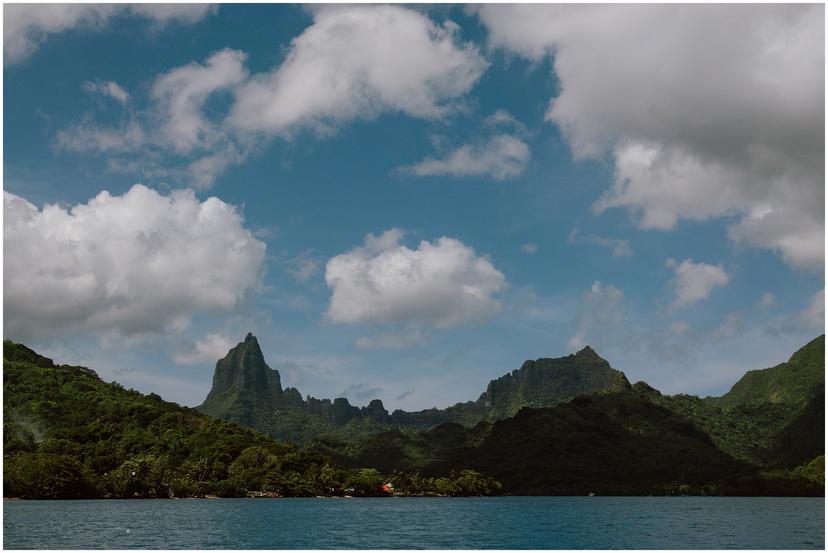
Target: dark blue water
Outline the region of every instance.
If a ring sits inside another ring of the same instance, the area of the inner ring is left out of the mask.
[[[591,497],[505,497],[485,498],[275,499],[48,501],[4,501],[4,548],[73,548],[306,549],[504,548],[509,549],[636,549],[752,548],[757,549],[824,549],[824,502],[823,498]]]

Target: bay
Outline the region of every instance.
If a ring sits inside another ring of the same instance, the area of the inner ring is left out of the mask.
[[[493,497],[489,498],[386,498],[163,500],[37,501],[4,501],[3,544],[5,549],[132,549],[214,549],[414,549],[711,549],[824,549],[824,498],[613,497]]]

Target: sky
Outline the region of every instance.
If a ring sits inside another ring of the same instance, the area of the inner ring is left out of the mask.
[[[209,392],[215,362],[251,330],[284,383],[314,397],[347,397],[357,406],[379,397],[388,409],[422,409],[476,399],[490,380],[519,367],[525,359],[566,356],[588,344],[633,382],[643,380],[666,393],[722,394],[748,370],[774,366],[824,330],[825,178],[824,5],[208,5],[4,5],[3,134],[4,338],[20,341],[60,362],[91,366],[106,380],[195,407]]]

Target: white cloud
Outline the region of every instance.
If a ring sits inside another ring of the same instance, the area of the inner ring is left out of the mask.
[[[709,338],[713,340],[719,340],[732,337],[742,330],[743,330],[743,326],[739,313],[729,313],[726,317],[724,323],[712,331]]]
[[[355,341],[355,345],[357,349],[370,351],[383,349],[388,350],[405,349],[421,345],[428,342],[428,336],[420,329],[415,327],[398,333],[382,333],[372,336],[360,336]]]
[[[328,260],[324,279],[333,292],[327,314],[331,321],[341,323],[363,323],[421,325],[445,328],[469,321],[485,319],[500,310],[500,304],[493,296],[505,285],[505,277],[487,258],[477,255],[474,250],[454,238],[442,237],[433,242],[422,241],[414,251],[402,244],[403,232],[398,229],[391,229],[378,236],[367,234],[364,245]]]
[[[83,83],[83,87],[87,92],[104,95],[113,99],[123,104],[129,101],[130,95],[117,83],[113,81],[98,81],[94,82],[88,81]]]
[[[617,258],[624,257],[631,257],[634,253],[629,241],[625,239],[620,239],[600,236],[592,234],[581,234],[579,228],[575,226],[568,236],[568,243],[575,244],[583,243],[595,245],[611,250],[612,256]]]
[[[444,175],[456,177],[479,176],[487,175],[498,181],[516,178],[524,172],[531,158],[531,151],[524,139],[530,134],[524,125],[505,110],[499,109],[484,120],[478,137],[471,142],[462,144],[454,149],[436,156],[430,156],[415,164],[397,168],[395,172],[420,176],[433,176]],[[438,149],[443,150],[444,138],[437,136],[432,139]]]
[[[101,127],[91,121],[87,120],[79,124],[60,131],[56,135],[56,145],[59,150],[74,152],[116,153],[133,152],[143,147],[147,142],[148,138],[143,127],[134,121],[130,121],[118,128],[107,128]]]
[[[533,242],[529,242],[521,245],[521,251],[530,255],[534,255],[538,250],[538,245]]]
[[[111,171],[136,174],[149,179],[158,176],[172,179],[198,189],[209,189],[229,167],[241,163],[256,145],[252,140],[230,133],[225,125],[206,117],[204,107],[209,98],[216,93],[232,90],[248,77],[245,66],[246,54],[236,50],[225,49],[212,53],[203,65],[195,62],[174,68],[156,77],[150,89],[152,102],[151,109],[136,115],[129,112],[120,125],[113,127],[100,127],[87,113],[82,122],[59,131],[56,135],[56,147],[64,151],[102,153],[111,155],[129,154],[129,160],[122,157],[110,157],[107,162]],[[116,83],[85,83],[87,90],[113,95],[126,94]],[[171,152],[178,155],[184,162],[166,162],[165,159]]]
[[[162,24],[169,22],[177,22],[183,24],[193,24],[198,22],[204,18],[209,14],[217,12],[218,6],[215,4],[205,4],[183,3],[175,4],[145,3],[128,5],[130,12],[135,15],[145,17],[157,23]]]
[[[623,303],[624,294],[620,289],[610,284],[604,284],[596,280],[585,295],[581,312],[578,319],[576,333],[568,340],[567,347],[572,350],[582,349],[591,340],[600,340],[605,333],[612,332],[612,328],[623,321]]]
[[[236,341],[220,334],[209,333],[201,340],[195,342],[191,351],[172,355],[174,360],[178,364],[214,363],[225,356],[231,348],[236,345]]]
[[[801,322],[809,329],[824,332],[825,326],[825,292],[822,290],[812,296],[807,307],[801,312],[799,317]]]
[[[244,161],[252,152],[266,144],[269,135],[289,135],[305,127],[322,134],[333,131],[338,124],[360,119],[370,119],[384,112],[399,112],[418,118],[439,119],[460,108],[459,98],[470,90],[488,65],[472,43],[461,43],[457,36],[458,27],[451,21],[438,25],[419,12],[396,6],[365,6],[325,6],[313,8],[314,23],[292,42],[284,62],[275,70],[248,77],[245,52],[227,49],[212,54],[203,64],[195,62],[174,68],[158,76],[150,86],[151,104],[147,112],[129,113],[120,126],[100,127],[87,115],[84,121],[57,133],[57,146],[65,151],[122,154],[131,153],[134,159],[110,158],[107,162],[111,170],[148,178],[160,176],[185,185],[207,190],[228,168]],[[212,96],[223,92],[233,95],[227,107],[231,115],[205,113],[205,105]],[[515,160],[504,159],[490,167],[498,175],[509,175]],[[172,15],[178,12],[159,6],[157,10],[141,8],[140,14]],[[492,125],[518,124],[501,118]]]
[[[595,204],[596,211],[622,207],[636,214],[641,228],[672,229],[680,219],[702,220],[732,215],[738,218],[728,233],[733,240],[779,252],[787,263],[797,268],[820,269],[824,262],[824,5],[513,5],[507,6],[485,5],[476,9],[489,31],[489,43],[535,60],[552,55],[561,93],[551,100],[546,118],[560,127],[577,158],[613,156],[616,162],[615,182]]]
[[[178,190],[167,196],[138,184],[120,197],[103,191],[87,203],[67,208],[49,204],[40,209],[18,196],[4,192],[4,322],[7,336],[20,339],[72,331],[106,330],[129,334],[183,330],[196,313],[230,309],[239,303],[246,292],[257,287],[262,273],[266,246],[251,235],[236,208],[212,197],[200,202],[191,190]]]
[[[222,144],[216,147],[214,151],[203,156],[190,163],[184,170],[178,172],[182,178],[196,188],[202,190],[211,188],[219,177],[230,167],[241,163],[247,158],[248,152],[244,146],[229,140],[221,140]]]
[[[29,58],[46,39],[50,35],[67,31],[74,28],[101,29],[114,17],[140,17],[149,20],[157,25],[172,23],[191,24],[197,22],[216,9],[208,4],[78,4],[7,4],[3,10],[4,27],[3,31],[5,60],[7,64],[19,63]]]
[[[675,298],[672,305],[675,309],[687,306],[707,298],[713,289],[727,284],[730,277],[720,265],[716,266],[700,262],[696,263],[689,259],[684,260],[679,264],[672,258],[667,261],[666,265],[674,270],[675,277],[672,283],[675,294]]]
[[[255,76],[239,90],[231,119],[240,129],[279,134],[298,127],[307,127],[322,133],[332,130],[337,124],[359,119],[370,119],[383,112],[400,112],[415,117],[433,119],[443,117],[455,107],[455,99],[469,91],[488,65],[473,44],[458,42],[456,24],[449,22],[439,25],[420,12],[396,6],[353,6],[338,5],[314,7],[314,23],[292,41],[283,64],[272,72]]]
[[[218,91],[231,89],[243,82],[248,75],[244,65],[246,54],[237,50],[225,49],[211,54],[204,66],[195,62],[174,69],[156,78],[151,93],[162,121],[161,134],[180,154],[187,154],[196,148],[204,148],[224,135],[206,119],[202,112],[205,103],[210,96]]]
[[[306,250],[289,260],[287,270],[288,274],[298,282],[302,283],[306,282],[317,274],[320,268],[320,260],[317,253],[312,250]]]
[[[482,143],[464,144],[441,158],[437,159],[429,157],[413,165],[400,168],[402,172],[420,176],[430,176],[445,175],[457,177],[489,175],[497,181],[514,178],[522,174],[530,160],[531,153],[527,144],[519,138],[501,133]]]
[[[511,131],[516,134],[525,135],[529,134],[528,130],[525,125],[504,109],[498,109],[491,115],[486,118],[484,122],[486,126],[493,128],[497,128]]]

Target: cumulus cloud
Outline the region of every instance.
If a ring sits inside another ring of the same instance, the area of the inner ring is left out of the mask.
[[[172,23],[194,24],[216,9],[208,4],[78,4],[10,4],[4,6],[4,27],[3,32],[5,60],[7,64],[19,63],[29,58],[49,36],[76,28],[101,29],[114,17],[138,17],[146,19],[157,25]]]
[[[328,260],[324,279],[332,291],[327,317],[333,322],[348,323],[419,325],[446,328],[466,322],[488,318],[500,309],[500,302],[493,296],[504,287],[506,279],[487,258],[477,255],[473,249],[454,238],[442,237],[433,242],[423,241],[413,250],[402,244],[403,232],[398,229],[391,229],[378,236],[368,234],[363,245]]]
[[[707,298],[713,289],[727,284],[730,277],[720,265],[716,266],[701,262],[695,263],[690,258],[678,263],[672,258],[667,260],[666,265],[674,270],[675,276],[672,285],[676,296],[672,304],[675,309],[687,306]]]
[[[190,318],[197,313],[230,309],[239,303],[247,291],[257,288],[263,269],[265,245],[252,236],[236,208],[214,197],[199,201],[191,190],[177,190],[165,196],[142,185],[136,185],[119,197],[104,191],[86,203],[67,208],[52,204],[39,209],[21,197],[4,192],[4,320],[7,336],[22,340],[71,331],[100,330],[116,331],[124,335],[181,330],[188,326]]]
[[[214,363],[225,356],[236,343],[234,340],[220,334],[210,333],[202,339],[195,342],[191,351],[175,354],[173,356],[174,362],[181,365],[201,363]]]
[[[427,158],[413,165],[400,168],[400,172],[421,176],[433,176],[444,175],[458,177],[488,175],[499,181],[516,177],[523,173],[531,157],[529,146],[518,137],[502,134],[493,137],[483,143],[465,144],[452,151],[442,158]]]
[[[291,43],[284,62],[274,70],[250,76],[245,66],[246,53],[228,48],[214,53],[203,63],[193,62],[159,74],[150,86],[150,107],[144,112],[129,113],[118,127],[101,127],[88,115],[80,122],[57,133],[57,146],[64,151],[138,155],[142,163],[120,158],[107,160],[110,170],[134,174],[139,167],[142,178],[158,175],[197,188],[208,189],[230,167],[243,162],[251,153],[266,145],[272,134],[288,137],[304,128],[324,135],[340,125],[357,119],[370,119],[388,111],[421,118],[439,119],[460,108],[460,97],[471,89],[488,65],[473,44],[459,41],[457,25],[449,21],[438,25],[421,12],[396,6],[325,6],[313,8],[314,23]],[[229,113],[206,113],[205,106],[212,97],[223,92],[233,95],[227,106]],[[515,158],[488,162],[495,174],[506,176],[515,170]],[[492,146],[494,154],[522,157],[523,153],[507,154],[522,146],[506,144]]]
[[[451,22],[437,24],[420,12],[396,6],[342,6],[316,7],[313,13],[314,23],[292,41],[284,62],[272,72],[256,75],[239,90],[231,118],[232,122],[241,129],[279,134],[301,126],[325,133],[341,123],[359,119],[370,119],[383,112],[400,112],[414,117],[432,119],[442,117],[455,107],[455,99],[469,91],[488,65],[473,44],[458,41],[458,26]]]
[[[545,118],[559,126],[577,158],[612,156],[616,163],[615,182],[594,205],[597,212],[621,207],[635,214],[642,228],[669,230],[681,219],[702,220],[725,216],[736,216],[728,234],[733,240],[779,252],[785,261],[796,268],[820,269],[824,261],[824,5],[547,5],[484,5],[476,10],[489,31],[489,43],[533,60],[551,55],[562,92],[551,101]]]
[[[569,340],[567,344],[568,349],[576,350],[584,347],[590,340],[594,340],[607,333],[612,331],[612,327],[622,322],[624,316],[622,303],[624,296],[623,291],[611,284],[605,284],[596,280],[584,297],[581,312],[578,318],[576,332]]]

